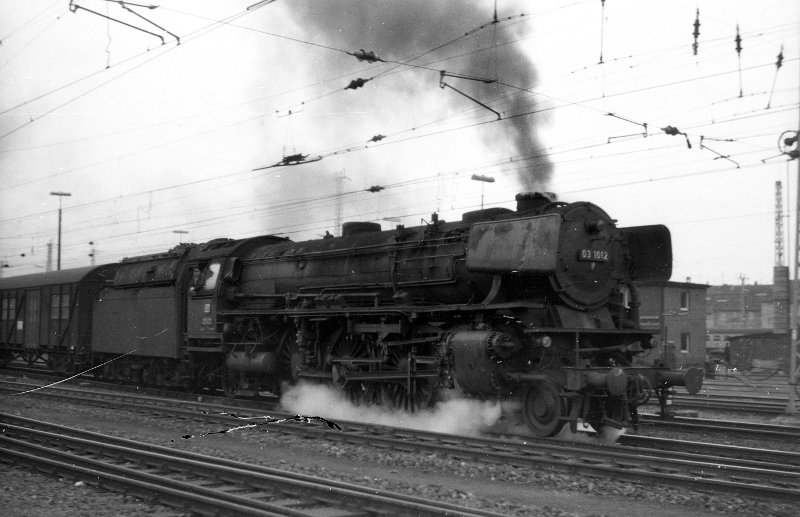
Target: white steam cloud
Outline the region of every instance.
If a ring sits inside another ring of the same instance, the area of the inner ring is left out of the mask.
[[[500,403],[465,399],[457,399],[440,402],[430,409],[421,410],[411,413],[378,406],[357,406],[348,401],[342,392],[330,386],[301,383],[284,392],[280,402],[285,410],[308,416],[319,416],[332,421],[343,420],[444,433],[475,436],[497,423],[501,415]]]

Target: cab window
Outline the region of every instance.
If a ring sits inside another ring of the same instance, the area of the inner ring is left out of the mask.
[[[211,291],[215,289],[220,275],[219,275],[221,268],[221,261],[215,260],[210,263],[206,268],[203,275],[203,289]]]

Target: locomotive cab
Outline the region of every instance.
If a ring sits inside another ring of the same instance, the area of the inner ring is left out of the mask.
[[[187,313],[187,333],[191,335],[202,336],[195,339],[212,339],[216,341],[219,337],[216,327],[216,317],[218,301],[218,288],[220,283],[221,273],[225,258],[217,258],[205,263],[190,264],[190,278],[188,288]]]

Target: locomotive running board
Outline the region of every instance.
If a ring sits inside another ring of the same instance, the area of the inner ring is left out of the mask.
[[[227,310],[217,312],[221,316],[270,316],[307,317],[311,316],[322,317],[360,316],[377,315],[390,313],[401,314],[408,314],[423,311],[433,313],[459,312],[496,310],[520,308],[543,309],[548,307],[543,303],[510,302],[512,303],[481,304],[463,305],[459,304],[439,305],[391,305],[375,307],[334,307],[299,309],[285,309]]]
[[[658,330],[632,329],[600,328],[570,328],[548,327],[536,327],[538,328],[526,329],[523,331],[527,334],[537,334],[541,333],[560,334],[610,334],[630,336],[650,336],[658,334]]]

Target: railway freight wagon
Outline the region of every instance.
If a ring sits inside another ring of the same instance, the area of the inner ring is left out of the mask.
[[[70,372],[90,364],[91,357],[93,304],[105,283],[114,277],[117,264],[34,274],[0,279],[0,352],[4,363],[16,359],[23,359],[30,364],[41,363],[56,371]]]

